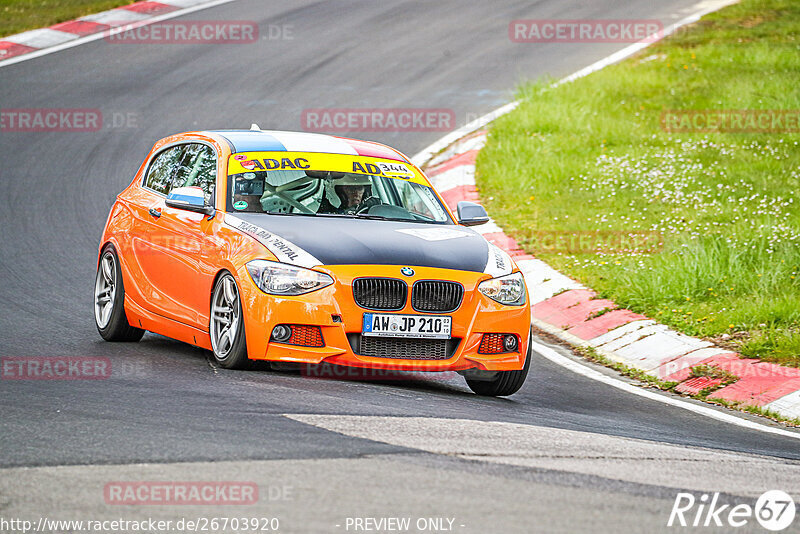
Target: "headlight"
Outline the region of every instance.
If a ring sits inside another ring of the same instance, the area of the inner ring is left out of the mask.
[[[517,272],[509,275],[491,279],[480,283],[478,287],[479,291],[488,297],[502,304],[509,305],[521,305],[525,303],[525,285],[523,276],[521,272]]]
[[[246,264],[247,269],[256,285],[266,293],[274,295],[300,295],[317,290],[332,284],[334,280],[326,274],[300,267],[263,260],[252,260]]]

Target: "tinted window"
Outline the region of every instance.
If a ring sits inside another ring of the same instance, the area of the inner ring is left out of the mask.
[[[228,204],[233,210],[246,212],[315,215],[337,215],[354,216],[361,214],[388,219],[415,221],[442,224],[450,221],[446,211],[430,187],[416,183],[384,176],[311,170],[275,170],[271,171],[255,171],[232,175],[228,178],[232,184]]]
[[[441,220],[442,216],[442,210],[439,202],[430,188],[411,182],[406,182],[395,179],[392,183],[395,187],[400,198],[399,205],[403,206],[412,214],[420,216],[427,220]]]
[[[210,193],[216,181],[216,159],[214,151],[208,146],[196,143],[182,145],[183,150],[179,159],[176,170],[171,189],[179,187],[197,186],[201,187],[206,194],[207,200],[210,196]]]
[[[145,184],[149,188],[159,193],[166,195],[170,188],[171,182],[180,157],[183,150],[183,146],[177,146],[168,149],[158,155],[153,161],[150,166]]]

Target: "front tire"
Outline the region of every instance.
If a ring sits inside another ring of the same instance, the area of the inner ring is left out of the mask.
[[[483,396],[508,396],[517,392],[523,385],[527,377],[531,360],[532,348],[531,338],[529,335],[529,344],[525,363],[523,369],[511,371],[498,371],[495,377],[490,380],[486,380],[466,379],[467,384],[472,391],[478,395]]]
[[[124,288],[121,267],[113,245],[107,245],[102,252],[96,276],[94,296],[94,305],[96,328],[105,341],[118,342],[135,342],[140,340],[144,334],[144,330],[130,325],[124,310]]]
[[[232,275],[226,272],[217,281],[212,296],[210,326],[209,330],[214,358],[216,363],[221,367],[229,369],[241,369],[247,366],[248,361],[243,318],[240,295],[236,282]]]

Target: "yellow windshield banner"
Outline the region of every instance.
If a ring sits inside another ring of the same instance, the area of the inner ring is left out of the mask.
[[[228,175],[234,175],[248,172],[278,170],[306,170],[340,172],[383,176],[429,186],[427,180],[411,165],[400,161],[354,155],[321,153],[295,152],[245,152],[231,155],[228,164]]]

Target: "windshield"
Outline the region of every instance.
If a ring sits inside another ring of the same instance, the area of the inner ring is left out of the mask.
[[[229,176],[229,209],[242,212],[259,213],[362,217],[444,224],[452,223],[446,211],[430,186],[421,184],[419,178],[414,180],[377,175],[334,171],[280,169],[276,170],[257,170],[237,173]]]

